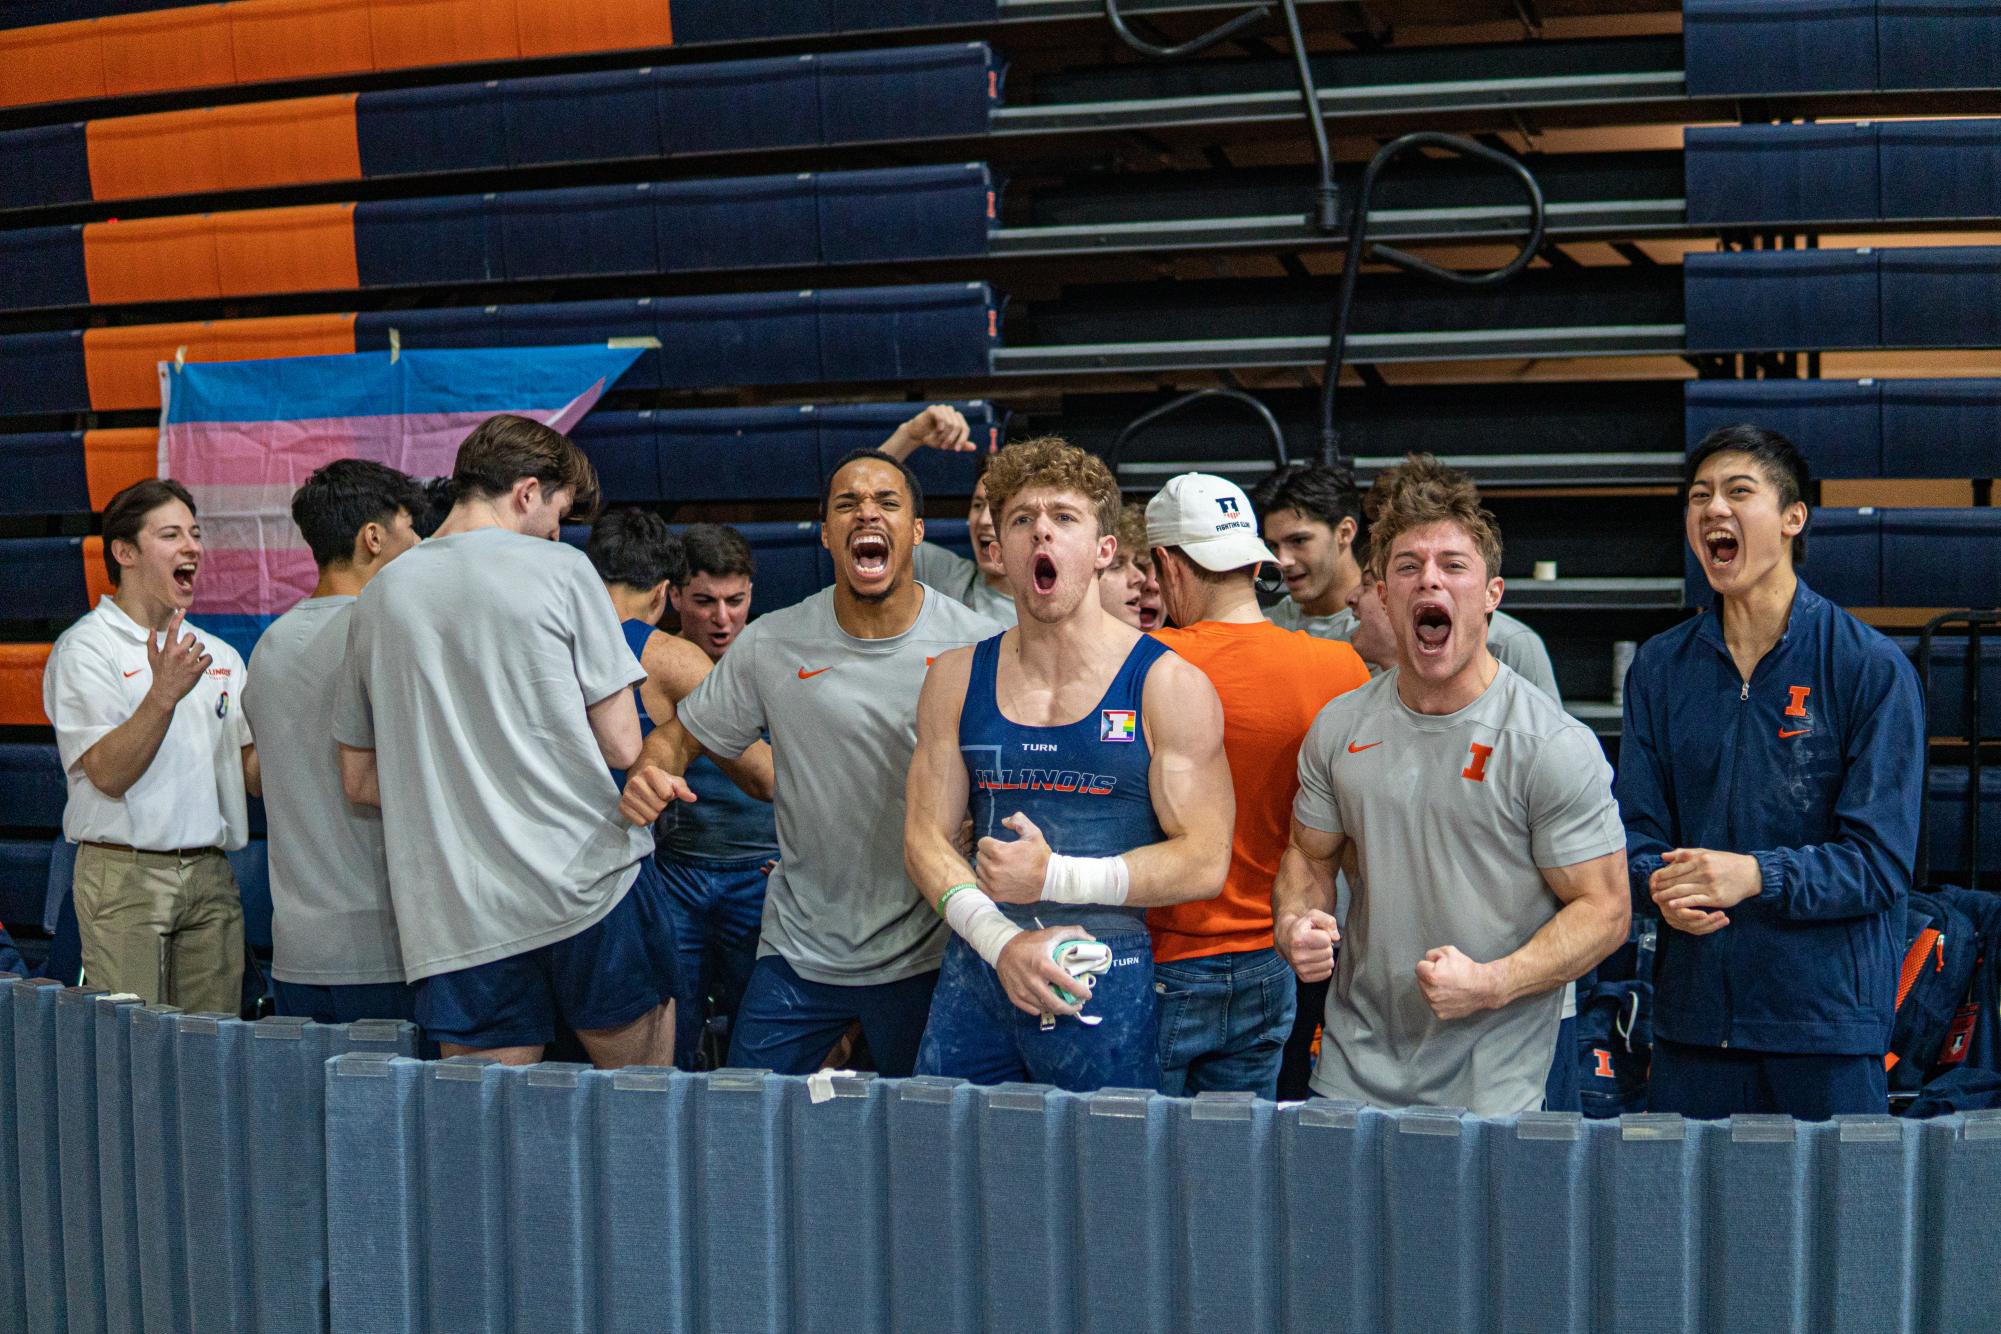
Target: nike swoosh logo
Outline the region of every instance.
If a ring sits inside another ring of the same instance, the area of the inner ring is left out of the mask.
[[[140,668],[142,669],[134,669],[123,673],[124,677],[128,679],[139,674],[139,673],[146,669]]]
[[[1358,745],[1350,742],[1347,748],[1349,754],[1359,753],[1383,743],[1379,741]]]
[[[1812,729],[1808,728],[1788,731],[1790,730],[1779,729],[1778,735],[1780,739],[1788,739],[1809,733]]]
[[[927,667],[938,661],[936,656],[927,656],[925,659],[925,663]]]
[[[832,666],[809,671],[802,667],[797,670],[798,679],[805,680],[814,677],[832,669]]]

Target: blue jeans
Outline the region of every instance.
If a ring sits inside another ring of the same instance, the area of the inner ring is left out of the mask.
[[[1104,1087],[1151,1089],[1159,1085],[1160,1075],[1151,939],[1145,931],[1103,934],[1097,938],[1112,950],[1112,969],[1098,977],[1084,1012],[1102,1017],[1100,1025],[1090,1027],[1073,1018],[1059,1018],[1052,1029],[1043,1032],[1039,1018],[1015,1008],[993,970],[956,934],[949,941],[917,1062],[917,1073],[961,1077],[981,1085],[1017,1081],[1046,1083],[1072,1092],[1089,1092]]]
[[[754,967],[768,875],[763,868],[769,858],[712,862],[662,855],[656,858],[664,888],[663,905],[673,924],[677,955],[676,1029],[675,1062],[682,1070],[698,1070],[702,1036],[710,1018],[723,1015],[732,1029]]]
[[[801,977],[782,957],[774,954],[757,959],[740,1006],[729,1053],[730,1066],[769,1069],[780,1074],[809,1074],[816,1071],[851,1023],[859,1021],[878,1072],[891,1078],[911,1075],[938,973],[930,972],[891,983],[851,986],[818,983]]]
[[[1275,1098],[1281,1061],[1293,1024],[1297,998],[1297,978],[1274,949],[1178,960],[1154,965],[1154,989],[1158,997],[1158,1045],[1161,1067],[1160,1092],[1170,1096],[1192,1096],[1203,1091],[1247,1091],[1268,1099]]]

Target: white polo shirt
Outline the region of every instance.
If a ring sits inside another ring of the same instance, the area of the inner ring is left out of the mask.
[[[106,796],[85,776],[80,759],[96,742],[133,716],[152,684],[144,630],[107,595],[54,644],[43,680],[44,707],[53,724],[68,787],[63,830],[68,840],[113,843],[154,851],[223,845],[228,827],[216,775],[219,762],[231,762],[252,739],[239,704],[246,678],[245,664],[234,648],[185,621],[181,629],[196,636],[213,660],[202,681],[179,702],[155,759],[120,800]]]

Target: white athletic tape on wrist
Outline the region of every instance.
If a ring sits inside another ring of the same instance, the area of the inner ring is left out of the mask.
[[[944,906],[946,922],[990,965],[997,968],[1001,949],[1023,930],[1007,919],[987,894],[968,884],[949,894]]]
[[[1124,905],[1130,888],[1130,872],[1122,856],[1091,858],[1050,854],[1042,892],[1043,901],[1070,904]]]

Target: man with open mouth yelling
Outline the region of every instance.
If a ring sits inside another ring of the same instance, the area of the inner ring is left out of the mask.
[[[1422,454],[1407,459],[1372,526],[1368,571],[1396,639],[1398,665],[1324,708],[1302,747],[1291,835],[1274,890],[1275,940],[1303,982],[1332,976],[1314,1092],[1385,1106],[1461,1106],[1487,1116],[1534,1110],[1542,1104],[1556,1042],[1564,987],[1624,943],[1630,918],[1621,829],[1604,756],[1594,735],[1487,649],[1487,617],[1502,595],[1500,534],[1469,480]],[[1335,959],[1334,875],[1353,842],[1346,940]]]
[[[1629,839],[1633,898],[1664,921],[1655,978],[1656,1020],[1649,1106],[1700,1118],[1777,1112],[1804,1119],[1886,1111],[1885,1055],[1894,1029],[1905,898],[1913,874],[1926,763],[1924,708],[1916,672],[1894,643],[1815,593],[1798,574],[1809,524],[1809,474],[1800,452],[1786,437],[1751,425],[1713,431],[1687,457],[1683,517],[1688,545],[1714,595],[1712,608],[1643,644],[1629,669],[1617,790]]]
[[[739,1006],[728,1063],[799,1075],[814,1071],[852,1022],[859,1021],[881,1074],[911,1074],[948,932],[912,890],[903,868],[904,784],[916,739],[918,693],[932,659],[997,632],[1000,626],[912,577],[912,553],[923,536],[923,488],[899,459],[866,449],[844,457],[829,474],[822,502],[822,540],[835,568],[835,586],[749,624],[703,680],[650,735],[627,781],[623,810],[634,823],[650,824],[680,792],[680,776],[703,750],[733,761],[768,734],[776,769],[774,803],[779,859],[767,882],[757,958]]]
[[[919,1071],[991,1083],[1029,1079],[1080,1092],[1108,1086],[1155,1088],[1160,1078],[1152,949],[1145,925],[1146,908],[1215,897],[1227,872],[1235,806],[1216,691],[1198,669],[1105,610],[1098,580],[1118,552],[1119,489],[1101,460],[1056,438],[1013,444],[997,457],[985,477],[1020,618],[1017,628],[940,658],[919,700],[918,747],[908,778],[905,860],[911,881],[953,928],[919,1057]],[[957,835],[970,803],[977,840],[977,871],[958,848]]]

